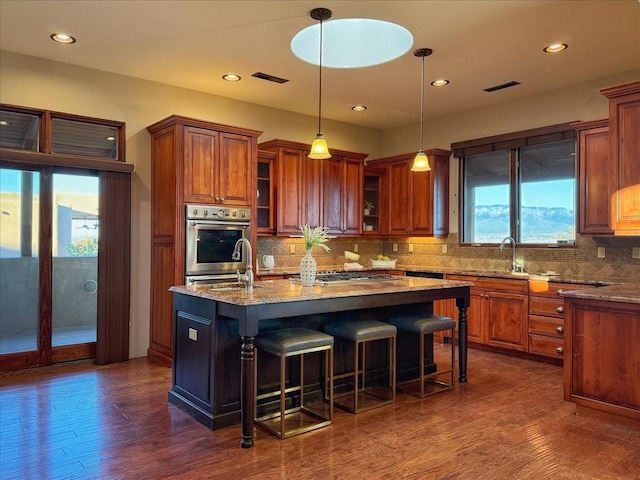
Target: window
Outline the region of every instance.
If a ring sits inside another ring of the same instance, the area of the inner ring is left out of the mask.
[[[573,130],[566,130],[550,134],[546,132],[531,131],[529,136],[513,134],[503,137],[496,137],[453,145],[454,153],[462,158],[462,206],[462,243],[500,243],[506,236],[511,236],[520,244],[559,244],[575,242],[576,208],[575,144]]]

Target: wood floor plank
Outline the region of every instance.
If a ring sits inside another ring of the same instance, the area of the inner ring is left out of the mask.
[[[502,479],[637,480],[640,476],[640,432],[576,414],[574,405],[563,401],[561,367],[471,349],[469,353],[469,384],[456,384],[455,391],[422,400],[398,393],[396,404],[356,415],[336,410],[332,426],[282,441],[258,429],[253,449],[239,448],[240,425],[211,432],[166,400],[172,371],[142,359],[102,367],[83,362],[0,376],[0,479],[98,479],[102,480],[157,479],[263,479],[447,479]],[[448,346],[435,354],[446,355]]]

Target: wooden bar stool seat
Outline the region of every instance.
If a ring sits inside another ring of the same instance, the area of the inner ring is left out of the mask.
[[[336,406],[344,409],[353,413],[358,413],[395,402],[395,354],[397,328],[389,323],[372,320],[344,320],[327,323],[323,330],[337,340],[350,342],[353,346],[353,370],[339,375],[334,375],[334,380],[353,378],[353,389],[334,396]],[[380,366],[375,373],[368,374],[367,365],[367,343],[384,340],[388,341],[388,366],[380,370]],[[381,376],[386,377],[382,383]]]
[[[259,334],[255,339],[254,397],[255,401],[255,413],[254,423],[282,439],[331,425],[333,414],[333,337],[322,332],[301,328],[288,328]],[[313,406],[305,404],[305,381],[304,377],[305,367],[304,359],[306,355],[315,352],[324,352],[324,365],[323,378],[319,383],[321,388],[326,389],[320,397],[312,391],[309,395],[316,396],[317,403]],[[280,360],[279,389],[258,395],[258,351],[277,356]],[[287,382],[291,383],[291,379],[287,377],[286,358],[299,355],[299,385],[287,386]],[[266,410],[269,398],[279,398],[279,407],[277,411],[258,416],[258,409]]]
[[[419,335],[419,378],[398,382],[398,390],[420,398],[424,398],[441,392],[453,390],[454,386],[455,346],[454,344],[455,321],[449,317],[434,315],[427,315],[419,314],[394,317],[389,318],[388,322],[395,326],[398,330]],[[435,371],[426,374],[425,341],[426,336],[435,332],[451,330],[451,361],[450,368]],[[439,379],[445,375],[449,377],[448,382]]]

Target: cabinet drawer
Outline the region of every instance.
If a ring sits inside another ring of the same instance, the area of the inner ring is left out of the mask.
[[[562,297],[550,297],[530,296],[529,303],[529,314],[534,315],[539,315],[563,318],[564,314],[564,301]]]
[[[564,354],[564,340],[560,338],[534,334],[529,334],[529,352],[535,354],[562,359]]]
[[[454,280],[469,281],[474,283],[474,289],[483,289],[492,292],[499,292],[523,294],[528,294],[528,280],[512,279],[467,275],[456,275],[446,274],[446,279]]]
[[[562,318],[544,317],[545,316],[529,315],[529,332],[555,336],[562,338],[564,334],[564,322]]]

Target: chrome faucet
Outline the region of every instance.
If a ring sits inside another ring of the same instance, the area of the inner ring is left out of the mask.
[[[507,235],[502,241],[499,248],[500,253],[505,251],[505,244],[508,240],[511,244],[512,248],[512,263],[511,272],[522,273],[524,270],[523,266],[517,261],[516,256],[516,244],[515,240],[511,237]]]
[[[252,264],[252,248],[250,242],[245,238],[241,238],[236,242],[232,257],[233,260],[240,260],[241,252],[241,247],[244,243],[247,249],[247,253],[245,263],[245,273],[241,274],[239,270],[237,270],[237,276],[238,282],[245,283],[248,290],[252,290],[254,285],[254,276]]]

